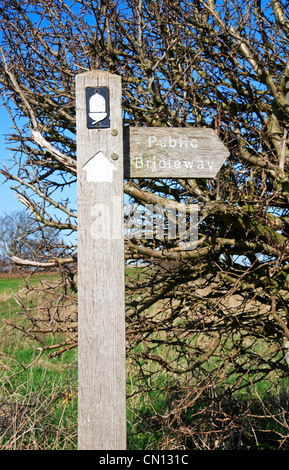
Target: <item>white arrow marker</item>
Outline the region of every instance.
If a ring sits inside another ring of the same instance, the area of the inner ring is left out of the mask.
[[[116,168],[104,155],[102,152],[98,152],[95,156],[90,159],[83,167],[82,170],[86,171],[87,175],[87,182],[107,182],[111,183],[113,180],[113,172]]]

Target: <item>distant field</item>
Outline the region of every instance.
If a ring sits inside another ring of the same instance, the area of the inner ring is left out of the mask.
[[[23,274],[24,275],[18,274],[5,274],[1,273],[0,278],[0,301],[6,300],[12,296],[10,295],[16,294],[19,290],[20,286],[27,285],[27,277],[28,279],[27,273]],[[51,279],[55,278],[58,274],[50,273],[43,273],[33,275],[35,274],[29,276],[29,281],[32,285],[36,285],[40,280],[47,279]]]

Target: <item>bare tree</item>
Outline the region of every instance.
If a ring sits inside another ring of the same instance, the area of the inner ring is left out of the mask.
[[[1,7],[1,53],[0,72],[1,94],[13,120],[15,131],[8,137],[15,159],[13,168],[4,168],[1,173],[12,182],[20,199],[43,225],[63,230],[77,231],[76,208],[72,201],[62,201],[58,191],[76,183],[75,111],[74,78],[77,73],[98,68],[122,75],[124,123],[131,126],[212,127],[230,151],[230,157],[215,179],[125,180],[124,191],[134,204],[158,204],[166,208],[170,203],[199,204],[198,244],[195,250],[181,250],[177,240],[129,238],[126,242],[126,260],[139,260],[146,267],[127,286],[128,344],[134,358],[147,376],[150,361],[188,384],[196,383],[205,391],[218,384],[223,393],[231,393],[272,373],[289,374],[282,344],[289,339],[288,320],[289,259],[288,254],[288,88],[289,78],[288,45],[289,32],[286,2],[278,0],[268,2],[231,0],[160,1],[144,0],[27,1],[3,0]],[[186,408],[197,398],[187,398]]]
[[[9,258],[13,260],[16,256],[21,259],[32,260],[42,262],[47,261],[47,257],[54,256],[58,258],[65,249],[65,247],[59,238],[57,231],[51,227],[45,227],[34,220],[30,213],[25,210],[21,211],[15,211],[5,215],[0,218],[0,250]]]

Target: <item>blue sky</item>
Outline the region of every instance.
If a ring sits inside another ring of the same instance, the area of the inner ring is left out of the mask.
[[[0,174],[0,217],[11,212],[24,210],[25,206],[19,201],[15,194],[16,194],[11,188],[13,185],[13,181],[5,181],[5,177]],[[0,105],[0,122],[1,126],[0,135],[0,167],[4,164],[7,168],[11,167],[13,160],[11,152],[8,149],[8,144],[5,137],[13,128],[13,124],[8,113],[4,107]],[[64,192],[59,194],[59,200],[65,200],[67,196],[72,203],[71,208],[76,209],[77,203],[76,185],[74,185],[70,188],[66,188]],[[67,237],[67,241],[75,242],[76,234]],[[66,238],[67,235],[65,231],[62,235]],[[51,215],[53,216],[53,210]]]
[[[5,179],[0,173],[0,217],[7,213],[24,209],[24,207],[18,200],[14,193],[10,187],[12,183],[8,181],[4,183]],[[11,164],[11,155],[7,148],[8,146],[4,135],[8,133],[12,126],[12,122],[9,115],[5,109],[0,106],[0,130],[0,165],[5,164],[8,168]]]

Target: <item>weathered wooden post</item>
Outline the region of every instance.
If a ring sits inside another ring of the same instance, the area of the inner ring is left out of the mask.
[[[121,77],[102,71],[92,71],[77,75],[76,82],[77,162],[78,180],[78,300],[79,362],[78,366],[79,382],[78,444],[79,450],[117,450],[126,449],[125,343],[124,270],[123,207],[123,136],[121,102]]]

